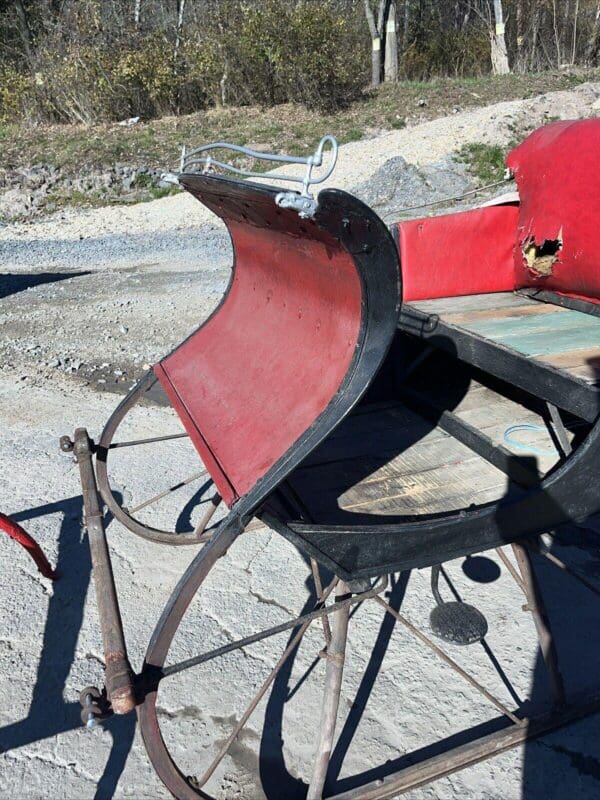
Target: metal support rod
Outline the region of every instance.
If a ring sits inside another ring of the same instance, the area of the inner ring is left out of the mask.
[[[570,456],[572,452],[572,447],[568,437],[568,435],[559,411],[555,405],[547,401],[546,403],[551,419],[553,429],[561,449],[564,457]]]
[[[387,585],[387,578],[383,577],[368,591],[330,605],[326,606],[325,601],[331,592],[335,584],[335,580],[324,589],[321,601],[317,602],[317,609],[285,622],[215,649],[163,668],[161,672],[161,678],[165,678],[223,655],[250,645],[317,619],[324,615],[337,614],[346,606],[355,606],[372,597],[384,591]]]
[[[207,474],[207,470],[202,470],[191,475],[160,493],[148,499],[131,509],[127,508],[126,510],[128,514],[132,515],[163,498],[173,492],[190,484],[191,483]]]
[[[428,637],[424,634],[384,600],[380,597],[376,595],[375,600],[389,613],[398,621],[412,634],[430,649],[481,694],[514,723],[518,725],[522,724],[522,720],[513,713],[483,686],[464,670],[451,658]]]
[[[209,506],[201,518],[194,532],[194,535],[199,535],[203,533],[219,506],[222,499],[220,494],[217,492],[209,499]]]
[[[282,655],[265,680],[244,713],[241,717],[209,766],[197,781],[199,787],[203,786],[211,776],[252,714],[258,704],[280,671],[284,664],[301,640],[313,620],[309,620],[303,624],[291,640]],[[325,595],[328,596],[338,582],[336,577],[326,590]]]
[[[496,552],[498,556],[506,567],[516,583],[526,596],[527,593],[524,584],[516,569],[506,554],[501,547],[496,548]]]
[[[320,724],[320,735],[311,779],[306,800],[321,800],[329,765],[337,719],[345,658],[349,613],[349,606],[345,606],[333,619],[331,638],[326,650],[326,669],[325,686]],[[336,592],[336,600],[344,600],[348,595],[348,586],[343,582],[339,582]]]
[[[173,434],[158,437],[112,443],[108,446],[108,450],[115,449],[148,444],[173,440],[183,438],[188,438],[189,434],[186,432]]]
[[[439,578],[441,570],[441,565],[438,564],[431,567],[431,588],[435,601],[437,605],[443,605],[443,601],[439,590]]]
[[[312,557],[310,561],[316,595],[319,602],[322,602],[323,593],[323,589],[318,562]],[[331,640],[331,628],[327,614],[323,614],[322,619],[322,623],[326,645],[329,645]]]
[[[99,616],[100,620],[105,661],[105,675],[107,695],[115,714],[125,714],[135,709],[135,700],[132,671],[128,659],[112,568],[104,527],[93,466],[91,444],[86,430],[81,428],[74,432],[74,453],[79,467],[82,489],[85,520],[90,550]]]
[[[541,652],[549,674],[556,703],[560,706],[565,705],[565,691],[559,666],[557,653],[549,621],[541,593],[533,567],[529,550],[525,544],[513,543],[512,547],[516,557],[526,591],[527,603],[527,608],[532,614],[538,636]]]

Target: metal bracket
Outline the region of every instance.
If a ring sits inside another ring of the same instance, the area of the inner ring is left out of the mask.
[[[298,212],[300,218],[312,218],[316,211],[318,205],[316,200],[309,194],[302,194],[292,191],[278,193],[275,199],[276,204],[282,208],[290,208]]]

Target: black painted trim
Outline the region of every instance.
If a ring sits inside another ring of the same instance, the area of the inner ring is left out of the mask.
[[[600,511],[600,494],[598,476],[600,461],[600,421],[598,421],[585,441],[567,461],[543,480],[539,486],[472,511],[455,512],[402,523],[397,518],[381,516],[379,524],[350,526],[309,524],[294,522],[284,525],[268,513],[263,516],[266,521],[345,580],[358,577],[372,577],[389,572],[423,567],[483,551],[553,529],[562,524],[586,518]]]

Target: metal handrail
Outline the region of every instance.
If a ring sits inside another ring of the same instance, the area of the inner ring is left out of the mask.
[[[310,186],[322,183],[332,174],[336,164],[338,152],[338,142],[332,135],[325,135],[320,141],[314,153],[306,157],[261,152],[243,146],[225,142],[210,143],[190,150],[183,146],[180,161],[180,174],[198,172],[205,174],[216,168],[244,177],[254,177],[293,182],[302,184],[301,192],[282,192],[276,196],[276,203],[282,207],[295,209],[303,217],[312,217],[318,205],[310,192]],[[259,160],[279,163],[305,165],[306,169],[304,176],[289,175],[276,172],[259,172],[252,170],[243,170],[230,163],[214,158],[210,153],[215,150],[227,150]],[[315,177],[312,173],[314,169],[323,166],[324,155],[328,144],[330,148],[330,163],[323,173]],[[168,176],[173,182],[177,182],[179,176]]]
[[[330,135],[326,135],[320,141],[314,153],[307,157],[294,156],[283,154],[275,154],[258,151],[239,145],[223,142],[210,143],[188,151],[183,146],[180,163],[180,172],[186,172],[193,171],[193,166],[204,165],[203,172],[205,173],[216,167],[226,170],[245,177],[265,177],[266,173],[239,169],[232,164],[215,159],[210,155],[201,157],[200,154],[219,149],[225,149],[263,161],[271,161],[279,163],[307,165],[306,173],[303,177],[270,172],[267,176],[272,179],[302,183],[303,187],[302,194],[308,194],[309,186],[324,182],[332,173],[335,167],[338,153],[338,145],[336,139]],[[318,177],[313,177],[312,170],[316,167],[322,166],[325,148],[328,143],[331,147],[331,163],[325,172]]]

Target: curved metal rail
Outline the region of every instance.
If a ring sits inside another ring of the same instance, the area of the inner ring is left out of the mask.
[[[183,145],[180,162],[180,174],[200,173],[205,174],[212,172],[216,168],[244,177],[254,177],[293,182],[302,184],[302,190],[300,194],[296,192],[281,192],[275,199],[276,204],[285,208],[294,208],[303,217],[312,217],[316,210],[317,204],[310,192],[310,186],[322,183],[332,174],[336,164],[338,152],[338,142],[332,135],[324,135],[320,141],[314,153],[306,157],[261,152],[243,146],[225,142],[211,143],[189,150]],[[214,158],[210,153],[215,150],[226,150],[259,160],[285,164],[298,164],[306,167],[304,176],[291,175],[274,172],[267,173],[241,169],[228,162]],[[328,144],[330,148],[330,163],[323,173],[315,177],[313,173],[314,168],[323,166],[324,155]]]

